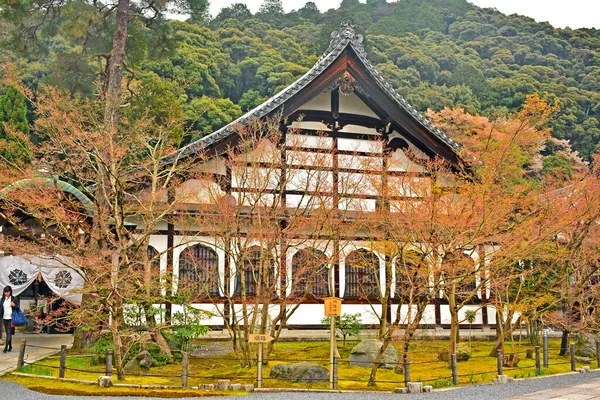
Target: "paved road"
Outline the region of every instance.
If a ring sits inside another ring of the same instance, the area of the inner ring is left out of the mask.
[[[574,373],[548,377],[523,380],[504,385],[478,385],[438,391],[431,393],[412,395],[402,395],[387,393],[318,393],[314,392],[308,393],[255,393],[245,396],[237,396],[219,397],[219,399],[264,400],[305,400],[309,399],[322,400],[368,400],[407,399],[405,398],[424,400],[477,400],[500,399],[527,400],[547,400],[551,399],[562,400],[600,400],[600,370],[595,370],[591,373],[585,374]],[[46,395],[31,391],[14,382],[6,381],[0,381],[0,393],[6,398],[25,400],[93,400],[100,399],[121,400],[132,400],[136,397],[71,396],[62,396]],[[150,399],[146,397],[138,397],[138,399]]]

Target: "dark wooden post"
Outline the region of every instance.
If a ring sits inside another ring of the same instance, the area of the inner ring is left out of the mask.
[[[573,344],[572,342],[570,345],[570,353],[571,367],[571,371],[575,371],[576,369],[575,347],[575,346],[574,342]]]
[[[182,355],[182,378],[181,376],[182,382],[182,386],[187,388],[188,384],[189,366],[188,356],[188,352],[183,352]]]
[[[67,346],[65,345],[61,345],[60,358],[59,374],[59,378],[64,378],[65,376],[66,362],[66,350]]]
[[[408,383],[410,382],[410,362],[407,356],[405,359],[404,357],[404,378],[405,386],[408,387]]]
[[[20,347],[17,363],[17,369],[22,368],[24,364],[24,359],[26,347],[26,340],[23,340]]]
[[[600,341],[596,341],[597,360],[597,365],[599,369],[600,367]]]
[[[458,380],[457,365],[456,354],[452,354],[451,357],[452,378],[454,386],[455,385],[458,385]]]
[[[333,358],[333,389],[336,390],[338,389],[338,385],[339,377],[338,373],[339,359],[339,355],[336,348],[336,353]]]
[[[106,376],[112,376],[112,364],[113,354],[113,350],[109,349],[108,348],[106,356],[105,373]]]
[[[503,375],[503,353],[501,349],[500,348],[497,352],[497,371],[499,376],[502,375]]]
[[[540,348],[541,347],[537,346],[535,348],[535,357],[536,373],[537,375],[541,374],[541,370],[540,353]]]

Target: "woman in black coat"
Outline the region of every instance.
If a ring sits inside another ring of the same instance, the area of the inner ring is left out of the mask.
[[[0,317],[2,320],[3,326],[6,333],[6,338],[5,347],[3,351],[4,353],[12,351],[12,330],[11,326],[12,318],[12,314],[15,309],[19,307],[20,303],[18,297],[12,296],[12,290],[11,286],[6,286],[3,291],[3,295],[0,301]]]

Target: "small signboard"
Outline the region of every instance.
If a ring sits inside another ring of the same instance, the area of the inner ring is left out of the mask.
[[[267,334],[250,334],[249,337],[249,343],[268,343],[275,339],[274,338]]]
[[[324,299],[325,303],[325,316],[340,316],[341,314],[341,307],[342,299],[340,298],[332,297],[328,297]]]

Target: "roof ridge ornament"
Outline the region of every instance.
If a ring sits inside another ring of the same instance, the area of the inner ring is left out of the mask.
[[[349,22],[341,23],[339,31],[333,31],[331,34],[332,39],[328,48],[327,52],[329,53],[341,43],[346,42],[352,43],[357,50],[364,51],[363,44],[363,35],[356,33],[356,25],[352,24],[351,20],[347,21]]]

